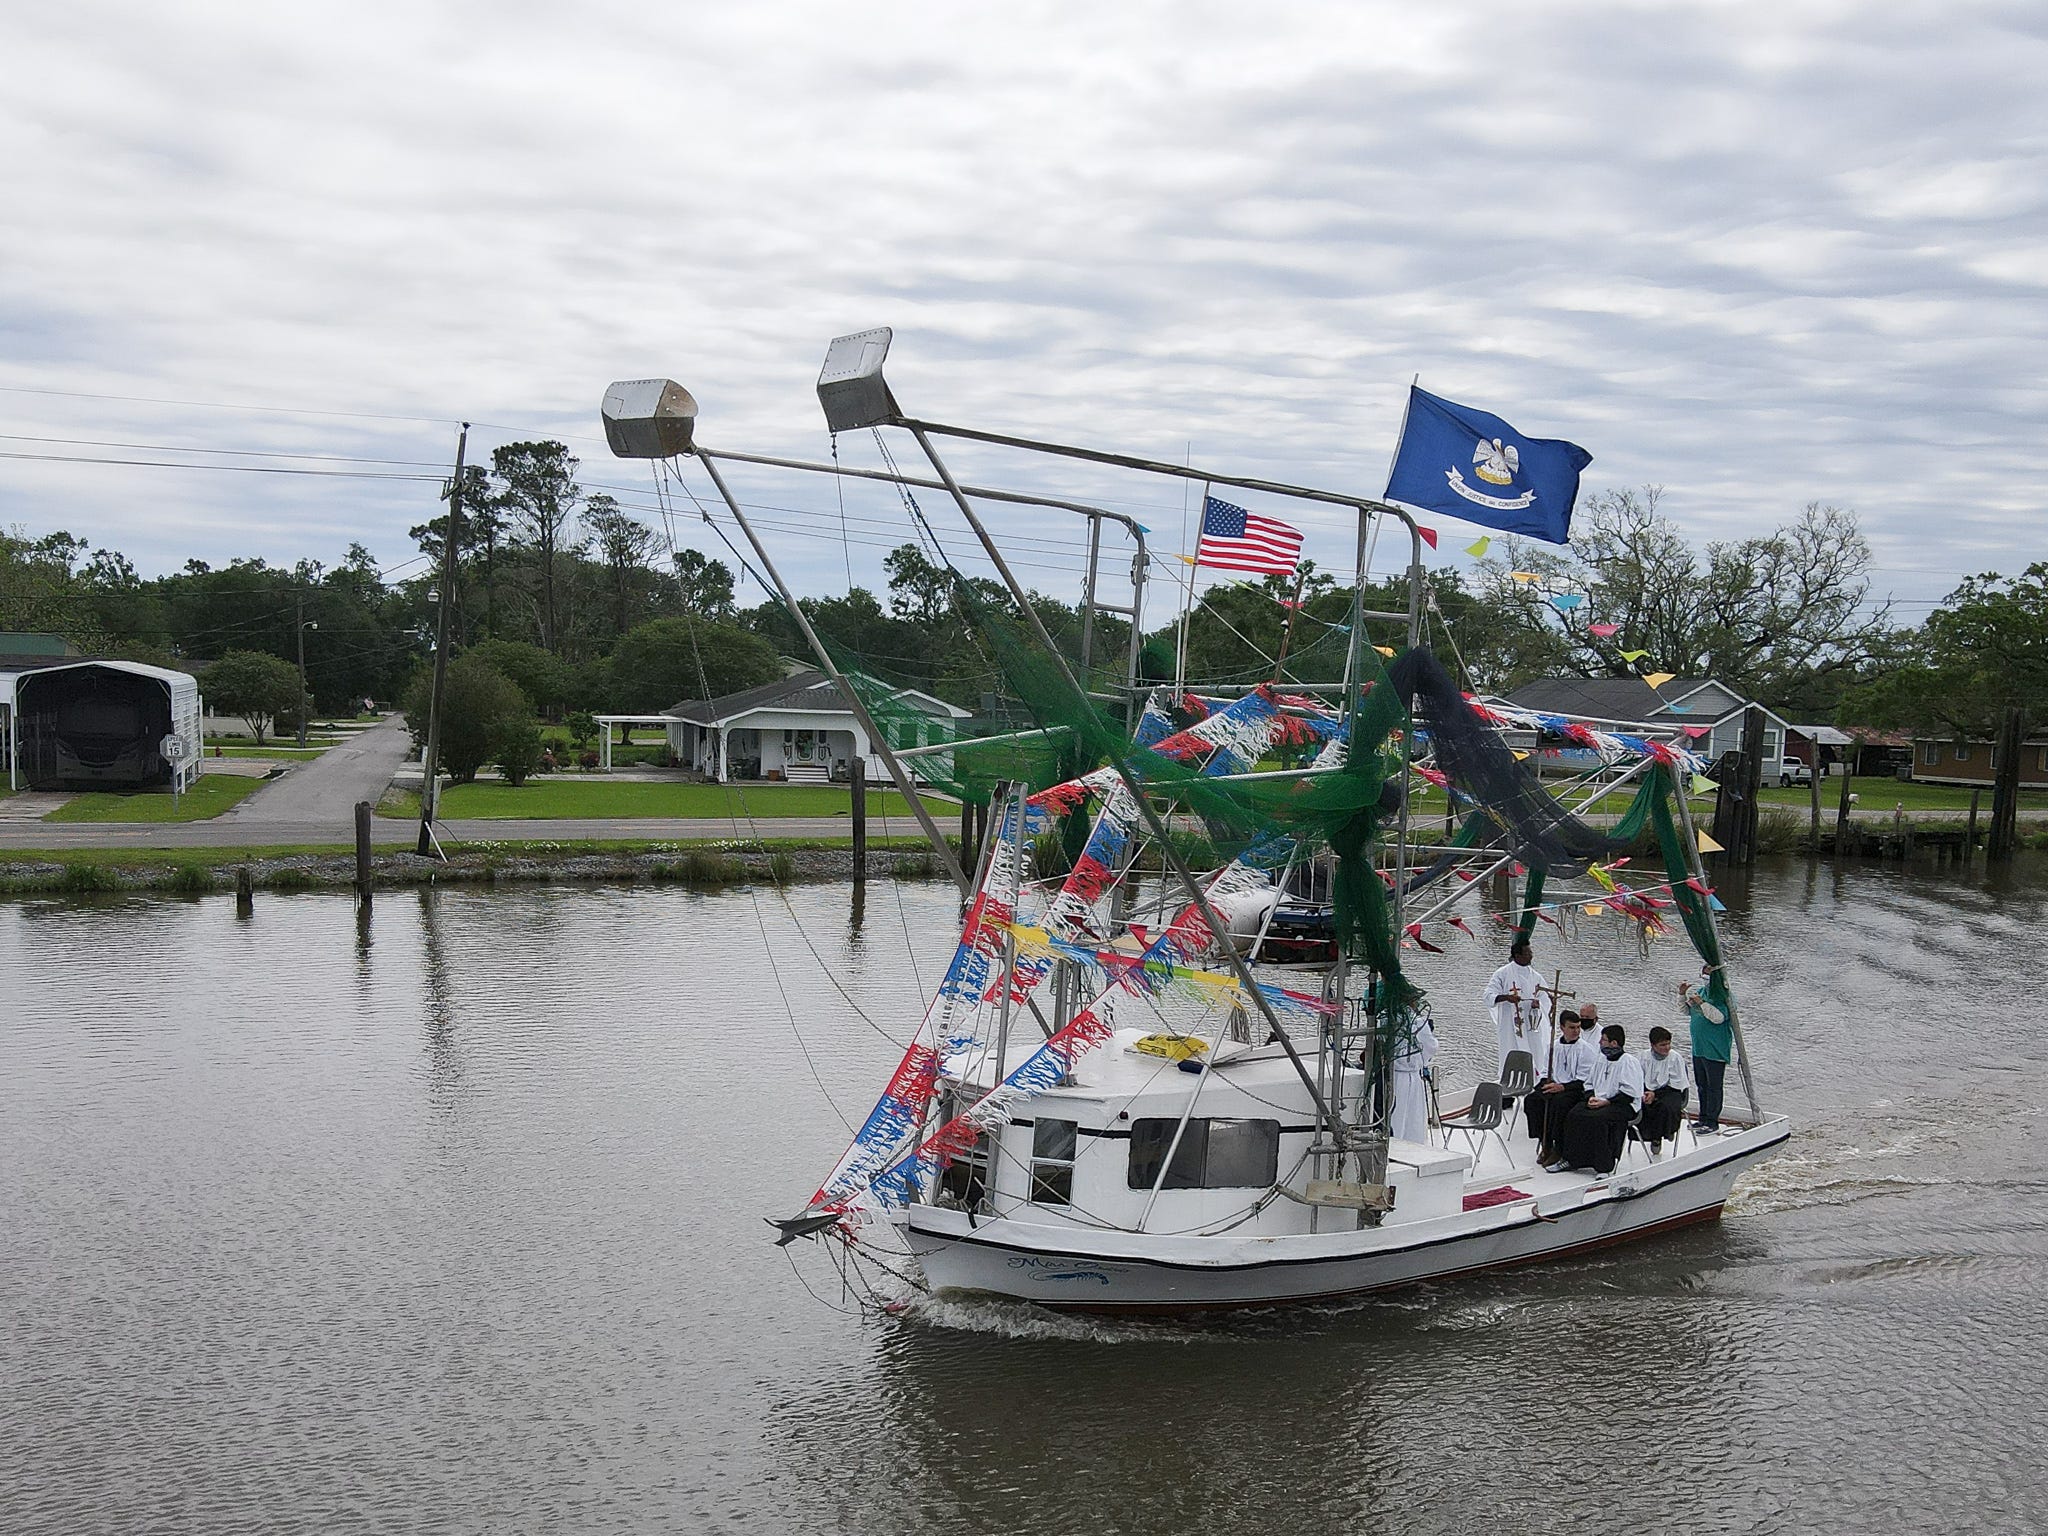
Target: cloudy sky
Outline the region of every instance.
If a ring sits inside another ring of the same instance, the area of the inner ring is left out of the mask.
[[[2048,558],[2041,535],[2048,13],[2023,4],[1039,5],[146,5],[84,2],[19,10],[0,58],[0,153],[9,201],[0,251],[0,525],[71,530],[154,571],[241,555],[335,560],[353,538],[399,569],[468,418],[474,455],[519,437],[562,436],[635,509],[656,517],[647,466],[608,459],[595,408],[608,380],[668,374],[696,392],[712,445],[821,458],[831,452],[811,387],[833,334],[890,324],[895,393],[912,413],[1366,493],[1382,488],[1408,380],[1590,449],[1589,488],[1659,483],[1682,530],[1701,541],[1766,531],[1812,499],[1856,508],[1877,549],[1875,580],[1917,617],[1964,573]],[[908,535],[892,499],[830,481],[738,475],[804,591],[873,580],[880,551]],[[1167,549],[1181,538],[1178,485],[962,448],[958,468],[980,481],[1082,495],[1140,514]],[[1042,586],[1072,584],[1066,521],[1004,512]],[[1323,564],[1348,563],[1349,535],[1337,514],[1244,498],[1304,525]],[[844,439],[847,462],[874,464],[874,442]],[[1477,534],[1449,524],[1442,559]]]

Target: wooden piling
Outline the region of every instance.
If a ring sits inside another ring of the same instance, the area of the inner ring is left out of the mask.
[[[1844,771],[1839,798],[1836,828],[1836,848],[1838,852],[1846,852],[1849,839],[1851,815],[1853,771]],[[1853,770],[1853,762],[1847,766],[1849,770]]]
[[[849,779],[851,810],[853,873],[857,884],[865,879],[867,858],[867,800],[865,762],[858,754],[849,761]]]
[[[1820,747],[1816,742],[1811,749],[1814,759],[1809,775],[1810,793],[1810,816],[1809,847],[1817,854],[1820,848],[1822,807],[1821,780],[1823,766],[1820,760]]]
[[[372,828],[372,805],[366,801],[358,801],[354,809],[356,865],[355,886],[358,905],[367,910],[372,900],[374,879],[371,834]]]
[[[1987,840],[1987,860],[2000,861],[2010,858],[2017,847],[2016,815],[2023,724],[2021,710],[2010,707],[2005,713],[1997,740],[1989,834]]]
[[[1982,790],[1973,788],[1969,809],[1966,836],[1962,855],[1966,861],[1973,856],[1977,844],[1979,813]]]
[[[250,916],[253,911],[253,874],[249,865],[243,864],[237,867],[236,880],[236,895],[237,913],[241,916]]]

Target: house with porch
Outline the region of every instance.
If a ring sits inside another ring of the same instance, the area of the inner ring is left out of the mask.
[[[1603,727],[1652,734],[1684,733],[1689,748],[1713,760],[1740,748],[1744,713],[1753,701],[1713,679],[1672,677],[1654,689],[1642,676],[1598,678],[1560,677],[1531,681],[1506,696],[1505,702],[1519,708],[1566,715]],[[1764,783],[1777,783],[1784,767],[1789,724],[1783,717],[1765,707],[1761,775]]]
[[[735,779],[778,779],[790,782],[822,783],[849,778],[851,761],[861,759],[871,779],[886,772],[857,716],[836,684],[818,669],[802,669],[776,681],[715,699],[679,703],[667,713],[669,747],[681,764],[719,782]],[[896,718],[886,723],[892,748],[912,748],[954,740],[968,711],[916,690],[895,691]]]

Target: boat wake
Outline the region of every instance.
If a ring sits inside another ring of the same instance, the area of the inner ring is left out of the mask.
[[[1015,1340],[1077,1342],[1097,1344],[1146,1343],[1181,1340],[1191,1342],[1202,1336],[1196,1331],[1167,1322],[1123,1321],[1070,1313],[1055,1313],[1024,1302],[999,1297],[950,1294],[915,1297],[892,1309],[889,1315],[899,1323]]]
[[[1933,1121],[1891,1115],[1852,1126],[1819,1120],[1796,1132],[1781,1155],[1743,1175],[1726,1204],[1724,1214],[1730,1218],[1755,1218],[1800,1209],[1848,1204],[1865,1199],[1952,1184],[1954,1178],[1927,1170],[1954,1162],[1943,1154],[1953,1152],[1957,1141],[1952,1120]],[[1859,1138],[1854,1144],[1836,1140],[1852,1132]]]

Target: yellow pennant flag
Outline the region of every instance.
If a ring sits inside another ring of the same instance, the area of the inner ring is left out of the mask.
[[[1583,908],[1585,915],[1594,916],[1600,915],[1606,909],[1602,903],[1586,903]]]
[[[1512,755],[1516,761],[1524,761],[1530,756],[1528,752],[1520,750],[1515,750]]]
[[[1697,837],[1697,848],[1702,853],[1718,853],[1726,849],[1705,832],[1698,832]]]
[[[1508,573],[1511,580],[1525,584],[1537,582],[1540,578],[1537,574],[1523,571],[1513,571]]]
[[[1696,773],[1691,776],[1691,792],[1695,795],[1704,795],[1718,787],[1704,775]]]
[[[1393,648],[1385,646],[1375,645],[1374,649],[1380,654],[1390,658],[1395,656],[1396,652]]]
[[[1620,652],[1622,659],[1632,662],[1638,661],[1650,654],[1645,650],[1633,650]]]
[[[1644,681],[1653,688],[1659,688],[1664,684],[1674,679],[1676,675],[1666,672],[1656,672],[1645,676]]]
[[[1483,558],[1490,547],[1490,536],[1482,536],[1472,544],[1466,547],[1467,552],[1476,558]]]

